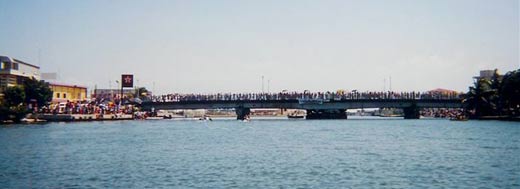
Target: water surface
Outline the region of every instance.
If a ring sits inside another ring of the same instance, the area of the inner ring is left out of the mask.
[[[340,120],[274,120],[264,119],[247,122],[239,122],[235,120],[217,120],[212,122],[163,120],[155,121],[131,121],[64,123],[51,123],[40,125],[13,125],[0,127],[0,188],[437,188],[441,187],[452,188],[520,188],[520,126],[517,122],[479,121],[456,122],[445,120],[360,119]]]

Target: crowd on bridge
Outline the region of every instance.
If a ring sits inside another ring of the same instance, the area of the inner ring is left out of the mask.
[[[157,102],[173,102],[196,101],[247,101],[270,100],[341,100],[378,99],[441,99],[445,100],[454,99],[462,99],[461,93],[452,92],[448,93],[422,92],[394,92],[390,91],[384,92],[361,92],[355,91],[345,92],[341,91],[333,92],[310,92],[306,91],[304,92],[291,92],[269,93],[227,93],[205,94],[182,94],[178,93],[162,95],[152,96],[150,101]]]

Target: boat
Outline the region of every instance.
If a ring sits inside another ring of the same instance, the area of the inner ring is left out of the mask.
[[[154,116],[152,117],[146,117],[145,120],[163,120],[164,118],[165,117],[160,117]]]
[[[164,119],[172,119],[172,115],[167,115],[169,116],[164,115],[163,118]]]
[[[239,120],[239,121],[244,122],[250,122],[251,119],[249,115],[246,115],[243,120]]]
[[[293,112],[287,115],[288,118],[291,119],[301,119],[305,117],[304,114],[306,114],[301,111],[296,111],[294,112]]]
[[[462,115],[460,115],[450,118],[450,121],[468,121],[468,118],[467,117]]]
[[[450,121],[468,121],[468,119],[466,118],[450,118]]]
[[[305,117],[306,116],[300,115],[288,115],[288,118],[291,119],[301,119]]]
[[[211,117],[204,115],[204,116],[198,119],[201,121],[213,121]]]

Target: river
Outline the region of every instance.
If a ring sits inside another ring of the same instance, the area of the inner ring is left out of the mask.
[[[469,121],[463,122],[440,119],[420,120],[352,118],[348,120],[311,120],[264,119],[241,122],[235,120],[191,121],[168,120],[56,123],[29,125],[0,125],[0,188],[442,188],[520,188],[520,124],[516,122],[486,121]]]

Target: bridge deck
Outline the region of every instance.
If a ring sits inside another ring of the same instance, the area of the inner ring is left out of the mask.
[[[180,109],[217,109],[246,108],[269,108],[292,109],[349,109],[372,108],[405,108],[413,106],[420,108],[462,108],[463,106],[461,99],[372,99],[322,100],[309,100],[305,101],[294,99],[289,99],[287,100],[221,100],[199,101],[162,102],[143,102],[141,107],[145,110],[151,110],[152,107],[157,110]]]

